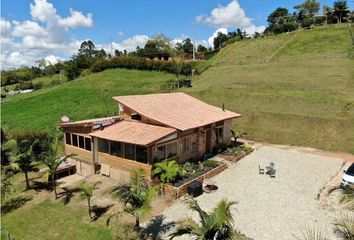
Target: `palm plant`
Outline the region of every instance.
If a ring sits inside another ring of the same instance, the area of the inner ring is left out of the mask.
[[[180,173],[180,168],[176,161],[172,160],[173,161],[166,161],[155,163],[154,166],[155,167],[151,174],[154,176],[158,176],[161,182],[164,183],[170,183],[176,180]]]
[[[80,193],[81,198],[87,200],[88,208],[88,212],[90,219],[92,219],[91,204],[91,199],[93,195],[94,190],[98,189],[97,188],[97,185],[102,183],[99,181],[92,184],[86,182],[82,182],[77,189]]]
[[[61,163],[62,163],[72,156],[74,156],[74,154],[67,155],[61,158],[58,157],[60,153],[60,147],[58,139],[56,139],[54,143],[52,143],[48,151],[42,154],[41,157],[43,163],[48,167],[47,176],[47,182],[50,178],[55,195],[55,199],[57,199],[57,193],[55,175],[56,172]]]
[[[135,227],[138,229],[140,226],[140,219],[146,216],[150,212],[151,208],[151,203],[156,194],[157,190],[156,187],[149,187],[148,183],[144,177],[144,172],[142,169],[138,169],[133,171],[131,175],[130,183],[125,185],[121,185],[113,189],[112,191],[124,205],[124,211],[134,216],[135,218]],[[110,220],[114,215],[108,219],[107,223],[108,225]]]
[[[302,231],[301,236],[293,236],[298,240],[328,240],[330,239],[325,236],[319,231],[315,228],[306,227],[304,231]]]
[[[339,217],[334,224],[337,228],[341,234],[343,239],[348,240],[354,240],[354,216],[352,215],[343,215]]]
[[[232,239],[235,233],[233,230],[233,217],[231,213],[231,207],[237,202],[231,202],[224,199],[215,207],[211,213],[207,213],[201,209],[196,200],[189,198],[187,202],[190,208],[198,213],[201,220],[201,224],[199,224],[190,217],[185,218],[178,222],[178,225],[174,232],[170,236],[172,240],[175,237],[180,236],[186,234],[194,235],[198,239],[202,240],[217,239]]]
[[[34,159],[33,147],[36,142],[32,143],[30,146],[26,147],[23,146],[20,144],[27,145],[26,144],[26,141],[22,141],[21,144],[19,143],[14,139],[11,139],[4,144],[4,149],[9,155],[10,163],[8,167],[7,168],[15,171],[19,171],[23,172],[25,176],[26,190],[30,189],[30,186],[28,177],[28,173],[33,171],[37,171],[35,157]]]

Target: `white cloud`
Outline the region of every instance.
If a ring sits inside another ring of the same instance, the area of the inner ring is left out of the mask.
[[[215,26],[220,27],[229,28],[233,27],[234,28],[243,28],[252,25],[252,20],[248,17],[247,17],[245,12],[241,7],[237,0],[232,0],[228,5],[224,6],[219,5],[219,6],[211,11],[210,16],[207,16],[204,20],[205,23]]]
[[[224,33],[222,34],[226,34],[228,33],[228,29],[226,28],[220,28],[218,29],[213,33],[211,37],[209,37],[208,41],[209,45],[213,47],[214,45],[214,38],[216,38],[219,32]]]
[[[71,16],[67,17],[68,18],[61,19],[60,18],[59,23],[64,26],[74,28],[87,27],[91,27],[93,24],[92,14],[88,13],[87,16],[78,11],[76,11],[72,9],[70,9]]]
[[[118,31],[117,34],[117,35],[121,37],[125,34],[121,31]]]
[[[71,29],[90,27],[93,25],[92,13],[84,14],[79,11],[71,9],[69,16],[65,18],[59,15],[53,4],[45,0],[35,0],[30,5],[30,12],[32,19],[23,21],[9,21],[1,17],[1,46],[2,52],[1,67],[6,68],[17,67],[21,65],[30,65],[34,64],[35,60],[48,58],[50,61],[55,59],[51,56],[62,55],[71,56],[79,47],[82,41],[73,39],[71,35]]]
[[[13,21],[13,22],[15,26],[13,32],[12,30],[12,35],[16,37],[22,37],[30,35],[33,36],[45,37],[48,33],[46,29],[42,28],[37,22],[31,21],[25,21],[21,23],[22,22]]]
[[[136,35],[122,41],[121,43],[113,43],[113,48],[116,49],[121,50],[119,51],[127,50],[128,52],[135,51],[135,50],[137,46],[142,47],[144,46],[147,41],[148,41],[149,37],[145,35]]]
[[[246,31],[247,34],[251,36],[256,32],[260,33],[264,32],[264,31],[266,27],[264,26],[258,26],[252,25],[250,26],[242,29],[245,31]]]
[[[55,64],[64,60],[64,59],[57,56],[51,55],[48,56],[43,59],[48,63],[46,64]]]

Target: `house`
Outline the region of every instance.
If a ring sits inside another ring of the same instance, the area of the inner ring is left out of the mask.
[[[144,58],[148,59],[149,60],[156,60],[167,61],[171,61],[171,59],[172,59],[170,54],[165,52],[161,52],[163,53],[148,53],[144,54]]]
[[[147,176],[151,176],[151,168],[155,162],[174,159],[179,162],[183,162],[191,160],[198,160],[211,153],[220,143],[229,144],[231,140],[232,120],[242,115],[226,110],[220,107],[212,106],[184,93],[165,93],[157,94],[122,96],[112,97],[117,103],[119,111],[119,116],[63,123],[58,126],[64,132],[65,150],[67,154],[76,154],[71,161],[75,164],[78,173],[85,176],[96,173],[102,167],[108,171],[108,175],[119,180],[129,180],[129,173],[134,169],[140,168],[144,170]]]

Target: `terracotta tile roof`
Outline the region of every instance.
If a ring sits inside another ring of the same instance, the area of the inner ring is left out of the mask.
[[[194,128],[203,126],[223,120],[239,117],[242,115],[227,110],[223,111],[221,107],[216,107],[203,102],[184,93],[165,93],[163,94],[133,95],[129,96],[117,96],[112,98],[125,106],[150,119],[154,120],[163,124],[183,131]]]
[[[97,130],[90,134],[92,136],[109,140],[140,145],[148,145],[165,137],[176,132],[176,130],[171,128],[163,127],[147,124],[142,123],[135,121],[127,121],[123,120],[116,123],[110,126],[105,127],[103,130]]]
[[[58,128],[66,127],[79,126],[90,126],[96,124],[98,124],[104,122],[109,122],[113,123],[122,119],[122,117],[118,116],[110,116],[112,117],[108,117],[91,119],[76,121],[72,122],[62,123],[58,125]]]

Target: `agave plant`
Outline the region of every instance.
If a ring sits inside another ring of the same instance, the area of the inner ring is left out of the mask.
[[[315,228],[306,227],[304,231],[302,231],[301,236],[296,236],[294,237],[298,240],[328,240],[330,239],[325,236],[319,231]]]
[[[176,161],[172,160],[173,161],[167,161],[159,162],[154,164],[154,170],[152,171],[152,175],[154,176],[158,176],[161,182],[164,183],[170,183],[176,180],[176,179],[180,174],[180,168]]]
[[[231,213],[231,207],[237,202],[231,202],[224,199],[215,207],[211,213],[207,213],[201,209],[196,200],[189,198],[187,202],[190,208],[198,213],[201,220],[199,224],[194,220],[190,217],[185,218],[181,220],[177,223],[177,227],[174,232],[170,235],[170,239],[186,234],[193,235],[198,239],[203,240],[216,239],[233,239],[235,233],[233,230],[233,217]]]

